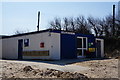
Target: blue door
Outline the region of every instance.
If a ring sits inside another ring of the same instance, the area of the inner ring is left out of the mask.
[[[77,57],[76,50],[76,46],[75,43],[76,45],[76,40],[75,35],[69,34],[61,34],[61,59],[76,59]]]
[[[23,39],[19,39],[21,40],[18,40],[18,59],[22,59],[23,46]]]

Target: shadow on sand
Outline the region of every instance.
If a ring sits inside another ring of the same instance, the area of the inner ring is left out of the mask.
[[[17,61],[22,61],[35,62],[39,62],[37,63],[41,62],[39,63],[45,63],[57,65],[61,65],[62,66],[75,63],[80,62],[88,61],[97,60],[102,60],[111,59],[109,58],[79,58],[77,59],[70,59],[56,60],[32,60],[34,59],[30,60],[32,59],[27,60],[29,59],[25,60],[27,59],[21,60],[14,60]],[[6,59],[5,58],[5,60],[6,60]]]

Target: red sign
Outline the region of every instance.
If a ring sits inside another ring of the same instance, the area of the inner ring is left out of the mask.
[[[41,42],[40,44],[40,48],[44,48],[44,42]]]

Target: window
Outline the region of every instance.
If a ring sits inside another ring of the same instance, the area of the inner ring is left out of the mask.
[[[77,48],[82,48],[82,38],[77,38]]]
[[[77,54],[78,58],[80,56],[86,56],[87,44],[87,37],[77,37]]]
[[[83,48],[86,48],[86,38],[83,38]]]
[[[88,38],[84,37],[79,38],[78,36],[77,41],[77,48],[87,48],[87,39]]]
[[[29,39],[24,39],[24,47],[28,47],[29,45]]]
[[[82,56],[82,50],[77,50],[77,56]]]

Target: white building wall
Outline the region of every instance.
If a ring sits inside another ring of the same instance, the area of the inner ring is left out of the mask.
[[[51,57],[51,58],[56,59],[60,59],[60,52],[61,54],[60,49],[61,49],[60,46],[61,46],[60,43],[60,34],[56,33],[51,33],[50,49]]]
[[[3,39],[2,42],[2,54],[3,58],[10,59],[17,59],[18,57],[17,53],[18,51],[17,39],[18,40],[17,38],[10,38],[8,39]]]
[[[49,54],[51,55],[47,56],[36,56],[38,57],[34,56],[25,56],[22,58],[27,59],[60,59],[60,34],[58,33],[51,33],[51,37],[49,32],[42,32],[44,33],[39,33],[27,35],[16,37],[3,39],[3,57],[9,59],[17,59],[18,57],[18,40],[21,39],[29,39],[29,47],[24,47],[24,44],[23,47],[23,51],[33,51],[37,50],[35,51],[40,51],[49,50]],[[45,47],[44,48],[40,48],[40,43],[43,42],[44,42]],[[23,41],[24,43],[24,40]]]
[[[97,41],[101,41],[101,56],[103,59],[104,55],[104,39],[96,39],[96,41],[99,40]],[[97,56],[97,52],[96,50],[96,54]]]

